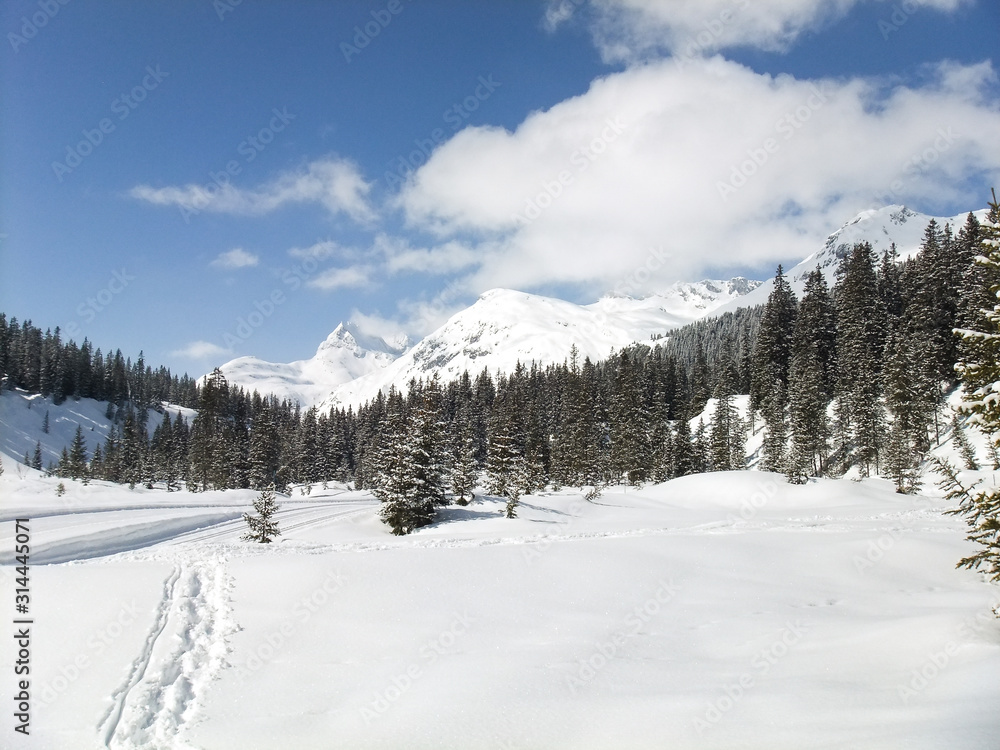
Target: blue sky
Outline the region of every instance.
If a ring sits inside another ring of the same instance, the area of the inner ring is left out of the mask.
[[[767,276],[777,262],[796,262],[857,211],[890,201],[943,216],[981,207],[1000,172],[1000,95],[994,58],[1000,46],[1000,9],[993,1],[763,0],[641,0],[288,2],[218,1],[127,3],[40,0],[4,3],[0,175],[0,310],[54,328],[196,375],[244,353],[279,362],[308,357],[339,321],[351,318],[376,335],[424,335],[488,288],[503,285],[589,303],[646,264],[654,247],[663,258],[646,291],[704,277]]]

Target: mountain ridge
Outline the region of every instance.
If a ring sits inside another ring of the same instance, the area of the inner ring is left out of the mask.
[[[611,293],[588,305],[502,288],[484,291],[471,306],[460,311],[435,331],[414,344],[403,338],[391,341],[368,335],[350,321],[339,324],[309,359],[284,364],[272,363],[253,357],[237,357],[219,368],[233,384],[299,401],[304,406],[357,406],[392,387],[404,391],[411,380],[439,374],[443,380],[459,377],[465,369],[474,375],[485,369],[492,373],[512,371],[517,363],[546,365],[563,362],[574,344],[581,358],[601,359],[630,344],[649,340],[698,319],[766,303],[772,285],[738,276],[731,279],[673,283],[661,292],[642,297]],[[869,241],[878,254],[894,244],[901,260],[918,251],[925,227],[932,218],[955,229],[964,223],[967,212],[953,217],[934,217],[921,214],[899,204],[860,212],[827,237],[823,246],[785,272],[793,291],[800,296],[808,274],[819,265],[831,286],[840,260],[856,242]],[[972,211],[981,218],[986,211]]]

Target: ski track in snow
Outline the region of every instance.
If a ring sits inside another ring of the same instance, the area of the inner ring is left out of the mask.
[[[190,559],[178,562],[163,585],[163,596],[154,614],[154,621],[141,651],[132,663],[123,684],[110,696],[112,704],[98,725],[98,738],[108,750],[153,750],[177,748],[184,729],[197,719],[204,695],[217,675],[227,664],[228,640],[239,628],[233,617],[229,593],[233,583],[227,572],[225,557]]]

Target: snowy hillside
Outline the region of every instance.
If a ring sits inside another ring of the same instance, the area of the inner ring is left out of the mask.
[[[998,590],[953,563],[969,550],[961,520],[941,514],[941,498],[899,495],[884,481],[822,481],[792,487],[777,476],[747,471],[693,476],[639,490],[617,487],[592,503],[572,491],[524,497],[518,519],[502,518],[503,503],[489,498],[442,510],[439,523],[396,538],[377,519],[374,499],[339,486],[279,500],[282,538],[267,547],[239,541],[252,492],[173,493],[67,481],[67,495],[55,498],[54,482],[4,459],[0,548],[9,566],[17,517],[28,517],[33,549],[31,736],[15,736],[11,719],[0,730],[0,746],[33,750],[290,747],[306,750],[339,746],[355,748],[828,748],[993,750],[996,746],[995,706],[1000,702],[1000,632],[991,612]],[[3,567],[1,596],[13,602],[14,568]],[[15,648],[0,650],[0,671],[12,676]]]
[[[935,217],[915,212],[902,205],[892,205],[881,208],[863,211],[830,235],[821,249],[813,253],[791,268],[785,268],[785,274],[796,296],[802,295],[807,275],[819,265],[831,287],[835,280],[835,273],[840,261],[856,243],[869,242],[878,256],[895,244],[900,261],[909,257],[919,250],[927,224],[933,217],[941,229],[948,223],[955,234],[965,224],[968,212],[951,217]],[[771,282],[765,282],[760,287],[737,300],[719,307],[716,313],[723,313],[741,307],[765,304],[772,288]],[[986,216],[984,209],[973,212],[981,220]]]
[[[381,338],[364,335],[351,321],[340,325],[320,344],[313,358],[285,364],[268,362],[252,356],[240,357],[224,364],[220,368],[230,383],[244,388],[249,391],[257,390],[263,394],[271,393],[282,399],[297,401],[306,406],[321,402],[338,386],[388,367],[407,347],[409,342],[404,339],[388,342]]]
[[[662,293],[641,299],[621,296],[606,297],[593,304],[583,306],[553,298],[498,288],[482,294],[475,304],[457,314],[386,368],[337,387],[332,397],[322,403],[324,408],[337,404],[358,404],[393,386],[403,391],[412,378],[430,378],[436,371],[444,381],[459,377],[466,369],[473,377],[484,369],[511,373],[519,361],[527,367],[533,360],[543,366],[564,361],[575,344],[582,359],[587,356],[596,361],[633,342],[646,340],[699,318],[756,287],[758,283],[741,278],[727,281],[705,281],[694,284],[677,284]]]
[[[28,394],[23,391],[0,389],[0,452],[16,460],[23,460],[26,453],[32,457],[37,443],[41,446],[42,467],[58,462],[62,449],[71,445],[78,426],[82,427],[88,458],[92,457],[94,448],[105,441],[112,424],[106,415],[108,404],[91,399],[67,400],[58,405],[38,394]],[[179,412],[190,422],[195,411],[174,405],[164,404],[172,418]],[[162,414],[150,409],[147,424],[147,431],[150,435],[163,419]],[[49,432],[43,429],[48,414]]]

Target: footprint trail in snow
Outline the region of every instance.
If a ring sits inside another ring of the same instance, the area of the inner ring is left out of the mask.
[[[196,719],[209,685],[226,664],[229,637],[238,630],[232,611],[229,594],[232,584],[223,558],[180,562],[164,582],[162,598],[154,615],[153,623],[140,653],[133,662],[123,683],[111,696],[112,704],[98,726],[100,741],[111,750],[153,750],[183,746],[180,734]]]

